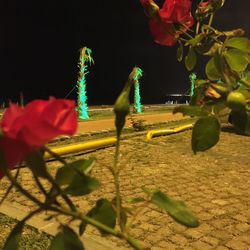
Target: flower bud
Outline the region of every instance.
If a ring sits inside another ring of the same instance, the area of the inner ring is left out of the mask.
[[[227,106],[233,110],[245,110],[247,102],[246,103],[246,99],[245,96],[241,93],[237,91],[234,91],[230,92],[227,98]]]
[[[115,120],[115,124],[117,132],[117,133],[119,136],[125,124],[125,120],[130,111],[130,108],[129,95],[131,87],[135,82],[135,81],[137,74],[138,68],[136,67],[134,67],[124,87],[124,88],[118,97],[114,105]]]
[[[159,9],[159,6],[152,0],[140,0],[141,3],[148,17],[151,18],[157,13],[158,13]]]
[[[214,10],[218,10],[219,9],[222,7],[223,7],[225,0],[211,0],[211,4]]]

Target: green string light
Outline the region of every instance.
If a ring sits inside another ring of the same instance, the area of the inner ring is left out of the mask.
[[[191,73],[189,76],[189,78],[191,82],[191,87],[190,96],[193,96],[194,95],[195,83],[197,79],[197,77],[196,73]]]
[[[87,70],[88,66],[87,63],[90,65],[94,63],[92,56],[92,52],[90,48],[85,47],[83,48],[82,48],[80,52],[80,56],[78,65],[79,69],[79,75],[77,83],[78,93],[78,109],[77,107],[78,115],[79,119],[83,119],[84,120],[89,119],[88,113],[87,110],[88,110],[87,101],[86,81],[85,76],[89,73]]]
[[[135,83],[134,88],[135,88],[134,91],[134,108],[136,111],[136,113],[141,113],[142,111],[141,106],[142,108],[141,102],[140,89],[140,85],[139,80],[143,74],[142,68],[141,70],[138,66],[136,69],[136,72],[134,78]]]

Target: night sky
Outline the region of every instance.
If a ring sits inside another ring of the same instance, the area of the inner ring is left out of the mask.
[[[23,91],[25,102],[39,98],[46,99],[50,96],[61,98],[65,97],[76,84],[78,71],[77,66],[80,48],[86,46],[92,49],[95,65],[89,68],[87,80],[88,103],[92,105],[99,104],[113,104],[134,65],[138,65],[144,70],[144,75],[141,81],[141,91],[142,103],[165,103],[167,93],[185,93],[189,88],[188,74],[183,64],[176,61],[176,47],[166,47],[155,44],[151,37],[148,27],[148,21],[138,0],[88,0],[73,0],[69,1],[59,0],[15,0],[0,0],[0,78],[1,84],[0,99],[1,103],[10,99],[14,102],[18,100],[20,91]],[[226,30],[241,27],[246,30],[246,34],[250,38],[250,1],[237,0],[226,0],[225,6],[218,12],[214,22],[214,27]],[[204,73],[200,63],[195,70],[200,77]],[[76,89],[68,98],[76,99]],[[155,1],[159,3],[164,1]]]

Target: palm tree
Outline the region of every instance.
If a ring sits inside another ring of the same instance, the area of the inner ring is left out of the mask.
[[[87,69],[88,65],[94,64],[94,61],[92,57],[92,53],[91,49],[87,48],[88,47],[83,47],[80,51],[80,56],[78,65],[80,73],[79,71],[79,74],[77,83],[78,93],[78,108],[77,106],[78,115],[79,119],[81,119],[85,120],[89,118],[87,110],[88,110],[87,102],[86,87],[86,81],[85,77],[88,72]]]
[[[139,80],[143,73],[142,68],[141,70],[138,66],[136,72],[136,73],[134,77],[135,82],[134,89],[134,109],[136,113],[141,113],[142,111],[141,106],[142,108],[141,102],[140,89],[140,85]]]

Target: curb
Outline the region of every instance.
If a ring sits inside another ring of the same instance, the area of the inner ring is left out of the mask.
[[[106,239],[102,237],[98,236],[92,236],[84,235],[80,237],[80,238],[84,244],[85,249],[88,250],[125,250],[128,248],[121,248],[114,245],[113,243]],[[47,217],[47,215],[43,213],[38,215],[36,215],[24,223],[38,230],[52,236],[55,236],[58,231],[57,230],[59,223],[55,221],[51,220],[52,221],[47,221],[43,220]],[[12,203],[5,201],[4,203],[0,205],[0,213],[17,220],[19,221],[23,219],[30,211],[28,208],[19,204]],[[72,228],[77,232],[78,228],[73,226]]]

